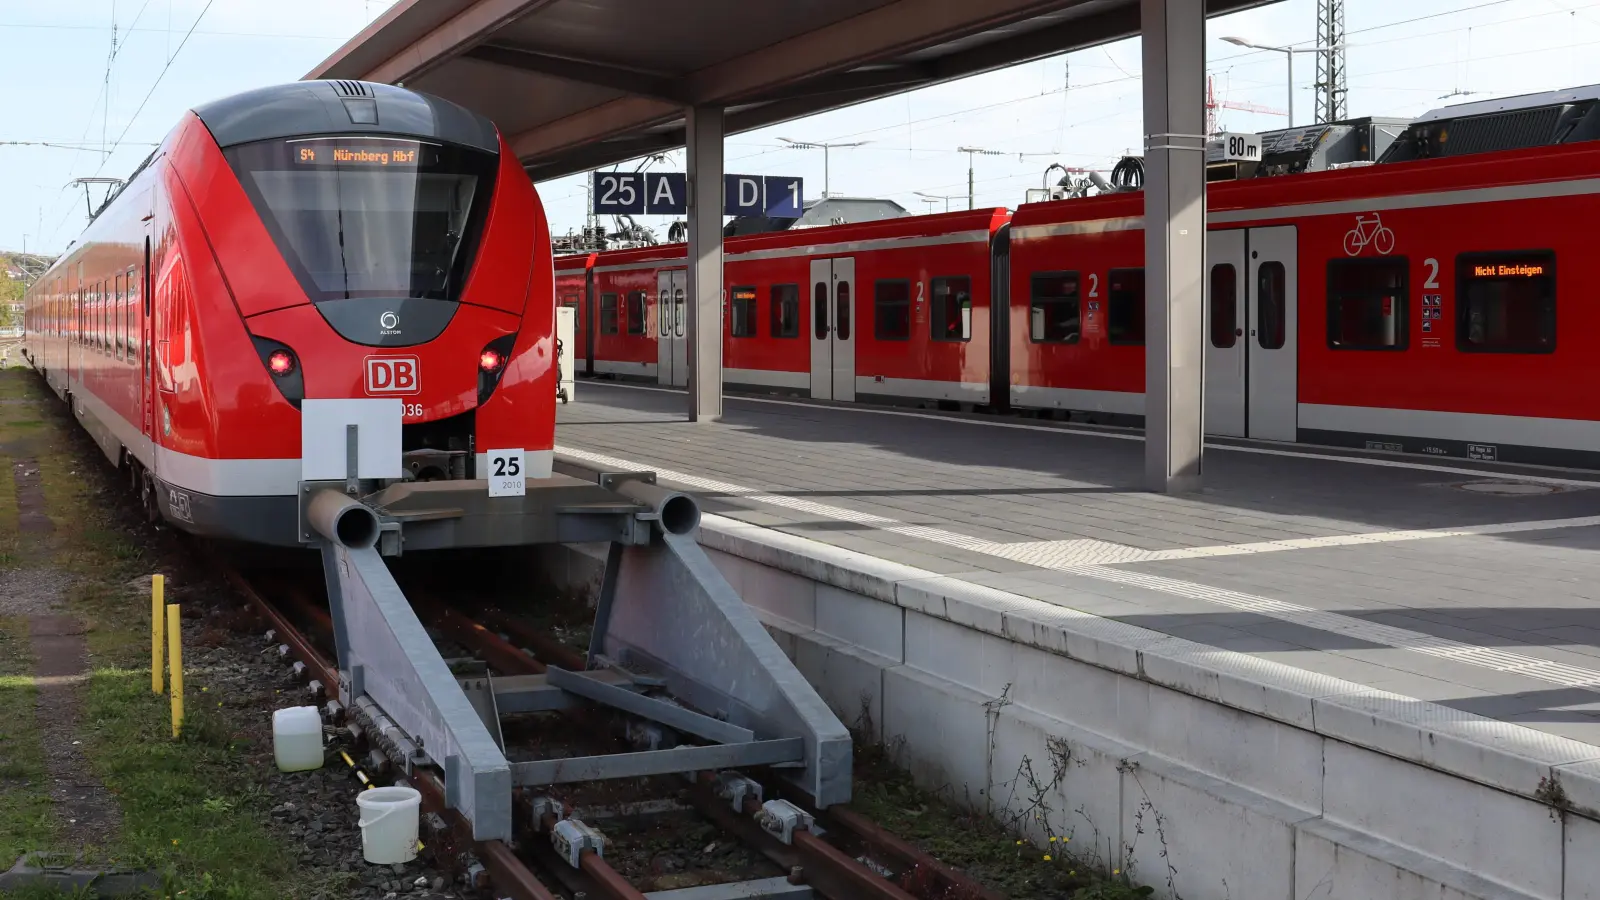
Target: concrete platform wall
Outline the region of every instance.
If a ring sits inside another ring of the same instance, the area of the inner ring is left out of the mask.
[[[710,515],[699,538],[711,557],[841,719],[885,743],[925,786],[1012,825],[1042,846],[1064,837],[1081,864],[1127,871],[1162,896],[1201,900],[1522,900],[1600,900],[1600,748],[1187,641]],[[594,548],[553,564],[574,583],[593,583]]]

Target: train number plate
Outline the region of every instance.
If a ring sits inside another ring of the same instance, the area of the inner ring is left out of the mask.
[[[487,470],[484,474],[488,481],[488,492],[491,497],[506,496],[523,496],[526,492],[524,453],[522,449],[489,450],[486,454]]]
[[[365,359],[365,389],[368,394],[374,396],[412,395],[420,393],[420,362],[417,356],[372,356]]]

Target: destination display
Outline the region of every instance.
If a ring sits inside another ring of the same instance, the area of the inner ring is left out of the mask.
[[[380,143],[369,141],[354,142],[302,141],[291,144],[291,158],[297,165],[372,168],[391,167],[414,168],[431,164],[437,160],[437,149],[415,143],[407,142]]]

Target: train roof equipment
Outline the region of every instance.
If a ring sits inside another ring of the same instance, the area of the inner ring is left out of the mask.
[[[742,216],[735,218],[724,227],[724,236],[728,237],[847,224],[855,224],[899,218],[910,214],[904,207],[892,200],[884,198],[834,197],[817,198],[805,204],[800,217],[770,217],[763,215]]]
[[[1386,163],[1565,144],[1600,138],[1600,84],[1458,104],[1435,109],[1414,120],[1378,160]]]

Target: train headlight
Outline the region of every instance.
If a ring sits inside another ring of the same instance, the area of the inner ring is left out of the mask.
[[[478,394],[480,406],[488,400],[506,371],[508,361],[516,339],[516,334],[507,334],[495,339],[484,346],[478,357]]]
[[[304,376],[295,353],[291,348],[279,341],[252,335],[252,340],[263,364],[271,376],[271,380],[285,399],[298,409],[305,395]]]
[[[268,358],[267,365],[270,372],[275,376],[280,378],[285,377],[293,373],[296,367],[296,363],[292,354],[284,349],[279,349],[272,352]]]

